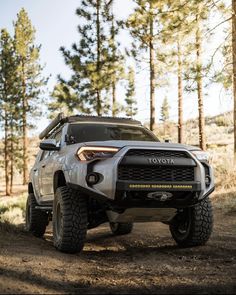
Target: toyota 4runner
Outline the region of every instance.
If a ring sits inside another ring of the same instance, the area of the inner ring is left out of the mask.
[[[105,222],[109,222],[112,233],[116,235],[129,234],[132,230],[134,222],[148,222],[159,221],[168,225],[172,236],[178,245],[186,247],[202,245],[206,243],[211,234],[213,222],[212,209],[209,196],[214,190],[213,172],[208,162],[208,154],[198,148],[179,144],[160,142],[155,135],[138,121],[130,119],[103,117],[83,116],[79,115],[67,117],[60,113],[40,135],[40,149],[30,175],[26,213],[26,228],[36,236],[42,237],[50,220],[53,222],[53,237],[55,247],[63,252],[74,253],[82,250],[86,239],[87,230],[94,228]]]

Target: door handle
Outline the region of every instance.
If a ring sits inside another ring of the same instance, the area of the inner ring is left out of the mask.
[[[46,164],[44,164],[43,163],[42,168],[45,168]]]
[[[35,172],[38,170],[36,168],[32,170]]]

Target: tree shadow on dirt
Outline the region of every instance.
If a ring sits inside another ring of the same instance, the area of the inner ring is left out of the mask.
[[[11,234],[17,234],[26,233],[24,229],[24,225],[23,224],[17,225],[10,223],[12,222],[6,221],[0,221],[0,233],[2,234],[6,233]]]
[[[78,277],[76,281],[68,281],[70,280],[63,281],[60,276],[58,280],[52,279],[35,274],[28,270],[27,271],[23,271],[11,269],[5,269],[0,266],[0,277],[3,283],[9,277],[16,282],[20,281],[22,286],[15,286],[14,290],[6,286],[7,291],[0,289],[0,292],[14,294],[20,293],[24,292],[24,284],[31,285],[39,292],[46,289],[49,294],[52,292],[76,294],[74,293],[89,294],[160,294],[209,294],[217,292],[217,294],[235,294],[236,290],[236,283],[225,284],[221,282],[209,285],[199,281],[194,285],[184,283],[184,284],[179,283],[164,287],[159,285],[145,282],[144,284],[140,283],[140,286],[132,287],[122,284],[118,284],[115,286],[108,286],[102,283],[99,283],[99,277],[95,286],[92,280],[84,280]]]

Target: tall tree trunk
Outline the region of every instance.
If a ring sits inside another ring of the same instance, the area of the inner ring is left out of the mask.
[[[152,1],[149,1],[150,9],[150,32],[149,49],[150,58],[149,56],[150,77],[150,130],[154,130],[155,124],[155,56],[154,43],[153,26],[152,7]]]
[[[236,166],[236,0],[232,0],[232,41],[233,67],[233,88],[234,106],[234,162]]]
[[[116,73],[114,70],[112,80],[112,115],[113,117],[116,116],[117,112],[116,99]],[[113,45],[112,52],[113,65],[114,65],[116,52],[115,47],[115,30],[114,19],[114,15],[112,11],[112,32],[111,36]]]
[[[26,95],[26,91],[25,74],[24,62],[22,60],[22,96],[23,102],[22,117],[22,121],[23,127],[22,125],[23,139],[23,184],[26,185],[28,181],[28,148],[27,121],[27,107],[28,107]]]
[[[178,37],[178,45],[177,43],[178,49],[178,141],[179,143],[183,143],[183,93],[182,68],[182,54],[181,50],[180,41]]]
[[[25,99],[23,102],[23,113],[22,117],[23,127],[23,183],[24,185],[27,184],[28,178],[28,146],[27,129],[26,104]]]
[[[14,153],[13,138],[14,134],[13,136],[13,119],[11,118],[10,128],[11,132],[10,143],[10,192],[12,195],[13,189],[13,185],[14,169]],[[11,116],[13,115],[12,113]]]
[[[10,183],[9,172],[10,174],[9,167],[10,161],[9,157],[8,140],[8,130],[9,126],[8,125],[8,121],[6,117],[6,111],[5,113],[5,127],[4,125],[5,132],[4,137],[5,135],[4,142],[4,153],[5,171],[5,183],[6,195],[9,196],[10,196],[11,192],[10,191]]]
[[[96,23],[97,33],[96,31],[97,37],[97,71],[98,81],[100,78],[100,68],[101,60],[100,62],[101,56],[101,44],[100,27],[100,0],[97,0],[96,3],[96,8],[97,18]],[[97,115],[100,116],[101,114],[101,92],[99,86],[97,86],[96,95],[97,104],[96,109]],[[99,83],[99,81],[96,82]]]
[[[199,22],[198,20],[196,35],[196,45],[197,65],[197,84],[198,102],[199,122],[199,143],[200,147],[202,150],[206,150],[205,130],[205,122],[204,111],[203,94],[203,90],[202,71],[202,50],[201,46],[202,40],[201,31]]]
[[[113,117],[116,116],[117,112],[116,103],[116,83],[114,80],[112,83],[112,115]]]

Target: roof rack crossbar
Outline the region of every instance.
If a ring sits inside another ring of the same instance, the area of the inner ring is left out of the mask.
[[[51,130],[53,130],[56,126],[62,122],[64,118],[64,114],[63,113],[59,113],[57,117],[39,134],[39,139],[41,140],[47,136]]]

